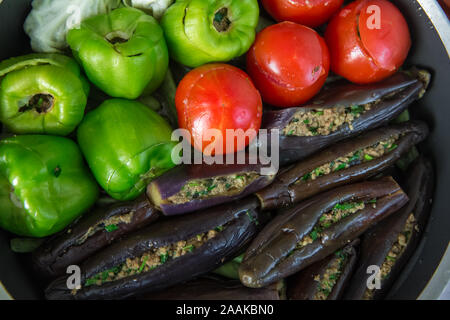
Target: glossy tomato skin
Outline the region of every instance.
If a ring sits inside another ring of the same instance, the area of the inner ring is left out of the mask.
[[[324,40],[313,30],[305,26],[290,22],[283,22],[267,27],[257,34],[255,42],[247,54],[247,70],[261,94],[265,102],[278,107],[290,107],[297,106],[309,100],[321,89],[328,75],[330,65],[328,49]]]
[[[343,0],[262,0],[262,4],[266,10],[272,17],[278,21],[291,21],[311,27],[316,27],[321,25],[328,21],[331,17],[343,4]]]
[[[325,34],[325,38],[331,54],[331,70],[349,80],[356,83],[365,84],[379,81],[395,73],[407,57],[411,44],[411,39],[407,23],[399,10],[391,2],[384,0],[361,0],[349,4],[333,17],[327,27]],[[379,27],[374,19],[376,13],[374,9],[380,12]]]
[[[234,144],[233,153],[244,149],[255,137],[261,125],[262,111],[262,102],[261,97],[248,75],[240,69],[230,65],[217,63],[218,64],[207,64],[192,70],[184,77],[177,88],[175,100],[178,115],[179,127],[188,130],[192,136],[191,143],[197,150],[201,150],[206,155],[223,154],[227,153],[227,144]],[[253,133],[248,135],[245,139],[226,140],[226,129],[241,129],[245,132],[250,128]],[[216,129],[222,133],[223,139],[212,142],[205,135],[208,129]]]

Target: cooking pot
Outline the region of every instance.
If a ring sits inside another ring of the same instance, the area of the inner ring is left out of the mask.
[[[432,74],[432,82],[426,95],[412,109],[413,118],[425,120],[431,126],[431,135],[420,147],[422,151],[433,159],[437,176],[431,216],[420,245],[404,269],[387,297],[393,299],[427,299],[450,298],[450,251],[449,247],[450,231],[450,98],[450,23],[443,11],[435,0],[399,0],[393,2],[402,12],[408,21],[412,35],[412,47],[406,65],[417,65],[430,70]],[[43,285],[33,273],[28,257],[11,251],[9,241],[12,235],[0,229],[0,299],[36,299],[43,298]],[[0,60],[31,52],[29,41],[23,30],[23,23],[31,7],[31,0],[0,0]]]

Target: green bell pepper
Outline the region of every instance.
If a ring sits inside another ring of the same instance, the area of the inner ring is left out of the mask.
[[[235,257],[233,260],[229,261],[213,271],[214,274],[217,274],[230,279],[239,280],[239,271],[238,271],[243,259],[244,255],[243,253],[242,255]]]
[[[79,28],[70,30],[67,36],[67,41],[75,57],[83,67],[90,81],[110,96],[131,99],[135,99],[144,93],[149,94],[155,90],[162,82],[167,71],[169,62],[167,46],[165,42],[162,29],[154,18],[137,9],[131,8],[119,8],[108,14],[100,15],[84,20]]]
[[[162,117],[152,110],[139,102],[119,99],[112,99],[104,102],[96,109],[88,113],[80,125],[77,132],[78,141],[82,151],[94,175],[101,187],[112,197],[119,200],[131,200],[139,196],[151,180],[174,166],[171,155],[173,147],[178,143],[171,141],[172,129]]]
[[[97,184],[85,164],[78,146],[71,140],[63,137],[36,135],[25,135],[6,138],[0,142],[0,227],[22,236],[41,237],[48,236],[61,230],[91,207],[97,199],[99,191]]]
[[[259,9],[257,0],[179,0],[167,9],[161,21],[161,25],[164,30],[169,51],[173,59],[189,67],[196,67],[209,62],[226,62],[247,52],[255,38],[255,29],[258,23]]]
[[[90,86],[80,73],[80,68],[74,60],[63,55],[55,54],[30,54],[5,60],[0,63],[0,119],[11,132],[21,134],[35,133],[40,134],[66,135],[73,131],[83,118]]]

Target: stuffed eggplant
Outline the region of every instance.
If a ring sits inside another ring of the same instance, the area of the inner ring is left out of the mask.
[[[337,251],[326,258],[310,266],[291,277],[288,281],[287,297],[291,300],[335,300],[340,299],[353,272],[357,259],[357,252],[355,248],[359,242],[358,238],[342,249]]]
[[[359,299],[370,300],[383,298],[387,293],[398,275],[416,248],[421,235],[424,231],[430,210],[434,183],[433,169],[431,163],[424,158],[419,158],[413,165],[408,177],[405,189],[410,199],[407,205],[399,211],[369,230],[362,239],[361,246],[361,258],[356,272],[344,297],[346,299]],[[375,287],[368,289],[367,284],[368,277],[373,273],[367,273],[368,266],[379,266],[378,279],[380,285],[378,289]]]
[[[167,289],[163,291],[149,294],[142,297],[149,300],[280,300],[285,298],[284,285],[283,280],[273,285],[263,288],[249,288],[244,286],[237,280],[226,280],[215,277],[203,277]]]
[[[289,276],[326,257],[345,245],[350,241],[358,237],[371,226],[401,208],[408,200],[406,195],[391,177],[386,177],[382,179],[344,186],[319,195],[285,211],[272,220],[253,241],[247,250],[239,270],[241,282],[248,287],[262,287]]]
[[[252,238],[265,220],[265,213],[259,214],[257,199],[251,197],[236,203],[232,203],[192,214],[169,219],[149,226],[110,246],[84,262],[81,266],[82,277],[81,286],[78,290],[68,290],[66,284],[66,277],[59,278],[50,284],[46,290],[46,298],[51,299],[70,299],[125,298],[140,294],[161,290],[176,284],[210,272],[228,260],[234,257]]]
[[[417,121],[411,121],[376,129],[357,137],[341,142],[326,149],[295,165],[279,174],[271,185],[255,193],[261,201],[262,209],[268,209],[286,207],[319,193],[341,185],[363,180],[380,172],[392,165],[413,146],[425,139],[428,134],[428,129],[425,123]]]
[[[366,85],[358,85],[340,81],[321,91],[312,102],[301,107],[264,112],[262,128],[269,130],[278,129],[280,136],[280,162],[282,166],[305,158],[317,151],[344,139],[357,135],[364,131],[385,125],[407,108],[409,104],[422,95],[431,77],[427,71],[421,70],[416,72],[404,73],[398,73],[385,80],[378,83]]]
[[[114,204],[107,208],[100,208],[93,212],[85,215],[58,235],[51,238],[37,249],[33,254],[33,260],[35,268],[44,276],[53,277],[65,273],[68,266],[80,263],[93,254],[122,236],[133,231],[143,227],[155,221],[159,217],[160,213],[153,207],[144,195],[139,198],[131,202],[118,203]]]
[[[201,165],[192,164],[179,166],[169,171],[150,183],[147,189],[148,196],[157,207],[166,215],[170,215],[181,214],[242,198],[269,185],[273,180],[276,175],[261,175],[262,164],[239,164],[229,165],[225,164]]]

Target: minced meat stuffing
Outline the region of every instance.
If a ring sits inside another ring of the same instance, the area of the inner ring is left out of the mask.
[[[134,214],[134,210],[130,212],[125,214],[112,216],[112,217],[100,221],[93,226],[91,226],[85,234],[77,240],[77,246],[83,243],[90,237],[100,230],[104,230],[108,232],[114,231],[118,229],[118,225],[123,223],[128,224],[131,222]]]
[[[342,106],[330,108],[309,110],[301,110],[296,112],[288,125],[283,130],[283,134],[289,136],[306,136],[327,135],[339,129],[343,124],[347,123],[350,129],[353,130],[352,122],[365,112],[371,108],[372,104],[378,103],[378,101],[362,105],[358,105],[347,107],[342,107]]]
[[[336,284],[340,277],[344,266],[347,259],[347,254],[341,250],[335,253],[335,258],[331,262],[325,272],[321,275],[315,275],[314,280],[318,282],[317,287],[317,291],[314,296],[314,300],[326,300]]]
[[[319,221],[310,233],[297,243],[297,249],[301,248],[311,243],[317,239],[321,239],[321,232],[325,229],[338,222],[346,217],[355,213],[365,208],[365,202],[346,202],[344,203],[339,203],[334,206],[333,209],[323,214],[319,219]],[[376,201],[375,198],[374,200],[370,200],[370,202]]]
[[[418,231],[416,222],[413,212],[408,217],[408,218],[403,229],[399,234],[396,241],[393,245],[380,268],[381,280],[387,278],[393,266],[395,265],[396,261],[402,254],[406,248],[409,241],[412,233],[414,229]],[[367,289],[364,294],[363,299],[368,300],[372,299],[375,289]]]
[[[330,162],[324,164],[316,168],[299,179],[295,183],[299,183],[310,180],[314,180],[321,176],[327,175],[327,174],[348,168],[361,163],[368,162],[381,157],[387,153],[398,147],[395,143],[398,139],[399,135],[393,135],[388,139],[378,142],[375,144],[365,148],[349,153]]]
[[[195,199],[199,199],[217,196],[218,195],[234,195],[241,192],[252,182],[259,177],[259,174],[255,172],[243,173],[225,176],[222,176],[206,179],[193,180],[184,185],[180,191],[174,195],[168,198],[168,202],[176,204],[185,203]]]
[[[113,268],[104,271],[86,280],[84,286],[97,285],[101,285],[106,282],[115,281],[138,274],[150,271],[165,263],[169,260],[178,258],[197,249],[213,238],[217,236],[217,234],[223,230],[224,226],[220,226],[207,232],[196,235],[196,236],[185,241],[181,241],[162,247],[152,249],[138,257],[132,258],[127,258],[125,262]]]

